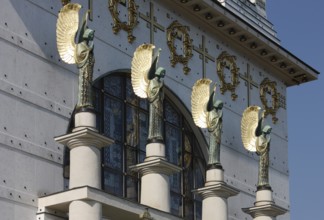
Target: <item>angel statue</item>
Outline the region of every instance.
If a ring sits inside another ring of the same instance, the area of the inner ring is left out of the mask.
[[[93,42],[94,36],[94,30],[88,29],[87,24],[89,10],[84,14],[82,24],[79,33],[78,43],[77,44],[74,42],[76,35],[78,31],[79,19],[79,11],[82,6],[76,3],[68,3],[63,6],[59,13],[56,27],[57,45],[58,51],[61,58],[65,63],[72,64],[76,64],[79,70],[79,87],[77,109],[88,108],[93,108],[91,90],[93,73],[94,59],[93,50],[94,46]]]
[[[260,119],[259,118],[259,112],[261,108],[258,106],[251,106],[244,110],[241,125],[241,131],[242,141],[245,149],[251,152],[256,152],[260,156],[259,165],[259,169],[257,189],[271,189],[269,182],[269,161],[270,139],[271,127],[268,125],[263,125],[265,114],[264,110]]]
[[[223,112],[222,114],[223,102],[220,100],[216,99],[216,84],[212,87],[209,85],[213,82],[209,79],[204,79],[199,80],[194,84],[191,99],[192,115],[194,122],[198,127],[203,128],[207,128],[210,134],[209,145],[209,150],[208,169],[215,168],[221,168],[220,157],[221,136],[222,128],[222,120]],[[209,89],[212,88],[212,90]]]
[[[131,81],[133,89],[135,94],[141,98],[147,98],[149,102],[149,122],[148,143],[158,142],[163,143],[162,127],[163,125],[163,103],[164,95],[162,89],[163,83],[163,79],[165,75],[165,69],[157,66],[160,50],[160,49],[156,51],[155,55],[153,57],[153,53],[155,46],[152,44],[141,44],[136,50],[133,57],[131,67]]]

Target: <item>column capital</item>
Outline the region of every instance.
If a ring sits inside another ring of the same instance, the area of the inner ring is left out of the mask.
[[[96,131],[88,128],[84,128],[84,129],[72,132],[72,133],[67,134],[60,136],[55,137],[54,139],[59,143],[67,146],[71,149],[82,146],[90,146],[100,148],[113,144],[114,142],[113,140],[104,136],[100,134]]]
[[[265,205],[256,206],[248,208],[242,208],[242,211],[248,214],[254,218],[261,216],[265,216],[274,217],[285,214],[288,210],[275,204],[273,202]]]
[[[239,192],[239,190],[229,185],[222,181],[219,182],[212,185],[207,186],[191,191],[199,195],[204,199],[211,197],[217,197],[226,198],[234,196],[238,194]]]
[[[141,175],[142,176],[153,173],[156,173],[168,175],[168,176],[174,173],[180,172],[182,169],[179,167],[173,164],[166,161],[165,159],[161,158],[157,158],[157,159],[146,161],[142,163],[136,165],[130,166],[130,168],[132,171],[139,172]]]

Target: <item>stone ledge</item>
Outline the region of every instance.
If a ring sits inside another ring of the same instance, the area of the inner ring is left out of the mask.
[[[54,194],[39,198],[38,201],[38,206],[43,208],[48,209],[62,213],[68,213],[69,208],[69,204],[73,201],[78,200],[90,200],[98,202],[102,204],[103,217],[110,219],[140,220],[140,216],[144,213],[145,209],[148,208],[151,215],[154,219],[165,220],[181,220],[181,218],[177,217],[165,212],[152,208],[142,205],[138,203],[114,196],[103,191],[98,189],[87,186],[81,186],[83,187],[74,188],[67,191],[59,192]]]

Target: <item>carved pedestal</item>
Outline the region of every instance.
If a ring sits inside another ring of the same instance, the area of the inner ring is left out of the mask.
[[[194,190],[193,192],[198,194],[203,197],[202,208],[202,220],[215,220],[213,219],[222,220],[228,220],[227,198],[238,194],[239,190],[235,189],[235,188],[228,185],[224,182],[224,174],[222,169],[211,169],[206,171],[206,180],[205,187]]]
[[[277,217],[275,216],[286,214],[287,210],[277,205],[273,202],[271,189],[261,189],[256,192],[256,202],[255,202],[253,207],[247,208],[243,208],[242,211],[252,216],[254,220],[273,220]]]
[[[91,112],[80,112],[75,115],[75,128],[72,133],[57,137],[54,139],[58,142],[69,147],[70,149],[70,189],[85,186],[89,186],[94,188],[101,189],[101,162],[100,149],[113,143],[112,140],[101,135],[95,129],[96,125],[95,123],[96,119],[95,114]],[[86,220],[90,219],[95,220],[102,220],[101,204],[97,202],[89,200],[75,200],[70,203],[69,208],[69,220]]]
[[[166,161],[165,156],[165,148],[164,144],[158,143],[149,143],[146,148],[146,158],[144,162],[130,167],[133,171],[139,172],[141,176],[141,196],[140,203],[169,213],[171,208],[170,203],[170,191],[169,176],[174,173],[182,171],[180,170],[182,169]]]

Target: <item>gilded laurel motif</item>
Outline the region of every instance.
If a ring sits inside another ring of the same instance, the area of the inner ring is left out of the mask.
[[[172,67],[173,67],[178,63],[184,64],[183,71],[186,75],[192,70],[188,67],[188,63],[192,56],[192,40],[189,35],[188,30],[189,32],[189,27],[181,24],[177,21],[173,21],[169,27],[167,29],[167,43],[171,53],[170,60]],[[182,36],[183,48],[183,54],[179,55],[177,54],[176,50],[175,41],[177,37],[177,36],[181,35]]]
[[[125,2],[121,0],[109,0],[109,7],[108,7],[113,19],[114,24],[112,29],[113,29],[114,34],[116,34],[121,30],[125,30],[128,34],[128,42],[131,43],[137,38],[133,35],[133,30],[137,24],[138,12],[137,7],[134,0],[128,0],[128,21],[126,22],[122,22],[119,17],[118,7],[119,3]]]
[[[239,68],[237,68],[235,60],[236,60],[236,57],[228,54],[225,50],[219,56],[217,59],[217,73],[219,77],[221,83],[220,88],[221,93],[223,94],[227,91],[230,91],[231,93],[232,100],[234,100],[237,98],[237,94],[235,92],[237,85],[239,84],[238,75]],[[229,69],[229,70],[231,74],[231,82],[226,82],[225,78],[225,74],[224,72],[225,68]]]
[[[276,87],[276,83],[275,81],[271,81],[267,78],[266,78],[261,82],[260,89],[260,97],[263,107],[265,110],[265,116],[269,115],[270,114],[272,115],[272,119],[273,123],[275,123],[279,120],[278,119],[276,116],[277,111],[279,108],[279,98],[280,94],[277,91]],[[268,103],[266,95],[267,93],[271,94],[272,100],[272,106],[269,106]]]

